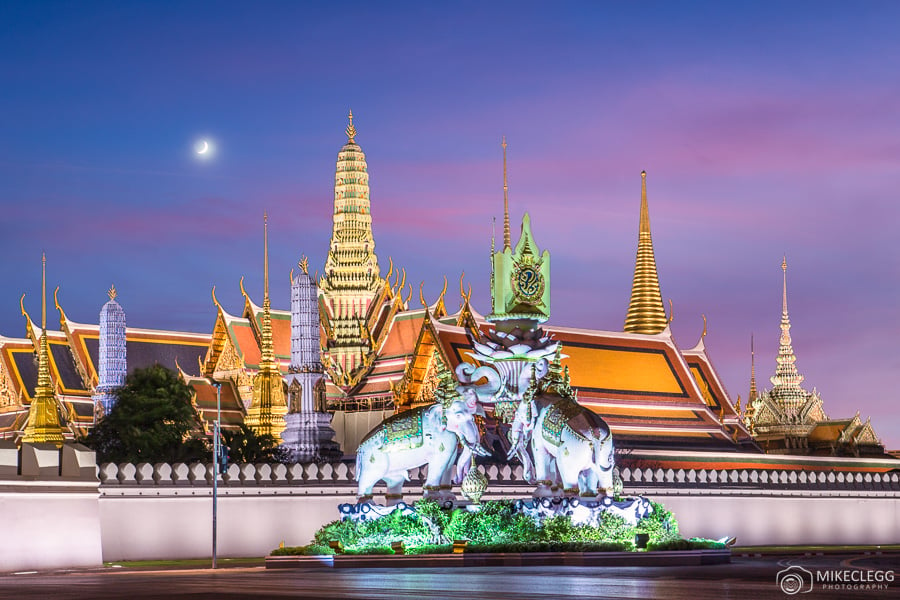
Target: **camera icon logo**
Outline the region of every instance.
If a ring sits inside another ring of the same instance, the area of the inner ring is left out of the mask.
[[[784,593],[788,595],[795,595],[799,593],[807,593],[812,592],[814,579],[811,571],[799,566],[791,566],[780,571],[776,575],[776,582]]]

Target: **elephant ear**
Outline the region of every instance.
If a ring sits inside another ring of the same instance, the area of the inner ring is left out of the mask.
[[[442,431],[446,429],[446,421],[442,404],[437,403],[427,409],[423,417],[423,429],[431,429],[437,432]]]

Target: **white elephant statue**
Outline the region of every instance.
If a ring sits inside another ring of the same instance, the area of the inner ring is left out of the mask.
[[[536,495],[552,495],[552,487],[561,484],[565,495],[578,493],[582,497],[594,497],[613,492],[614,448],[610,429],[600,416],[577,403],[573,398],[553,396],[538,396],[532,399],[526,395],[517,408],[512,427],[512,446],[507,457],[522,453],[530,445],[533,454],[535,475],[538,485]]]
[[[451,468],[457,457],[460,441],[464,447],[454,483],[459,483],[468,471],[472,455],[489,456],[489,452],[481,445],[479,430],[474,420],[478,403],[458,397],[445,406],[440,403],[416,408],[391,416],[370,432],[358,446],[356,462],[356,476],[358,484],[358,502],[371,501],[374,484],[383,479],[387,485],[387,499],[392,500],[400,499],[403,484],[408,478],[409,469],[427,464],[428,468],[424,497],[442,500],[446,496],[453,496],[449,493]]]

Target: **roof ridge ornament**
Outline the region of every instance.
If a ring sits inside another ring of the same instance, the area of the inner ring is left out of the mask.
[[[355,143],[355,136],[357,135],[357,131],[353,123],[353,116],[352,109],[350,109],[348,117],[349,123],[345,130],[345,134],[347,135],[349,143]]]
[[[110,299],[110,301],[114,301],[117,297],[118,293],[116,289],[114,284],[111,284],[111,286],[107,293]]]

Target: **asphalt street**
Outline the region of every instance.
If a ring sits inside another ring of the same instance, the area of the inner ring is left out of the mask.
[[[879,555],[735,558],[727,565],[688,567],[553,567],[539,568],[493,567],[438,569],[360,569],[266,570],[260,567],[219,569],[163,570],[155,571],[112,569],[72,572],[9,574],[0,576],[0,598],[69,600],[125,598],[131,600],[155,599],[272,598],[317,598],[404,599],[433,598],[462,599],[534,599],[659,598],[701,600],[731,598],[794,598],[782,591],[775,579],[778,572],[793,566],[811,571],[898,572],[898,581],[844,584],[827,590],[822,583],[814,582],[812,591],[801,589],[796,598],[900,598],[900,555]]]

